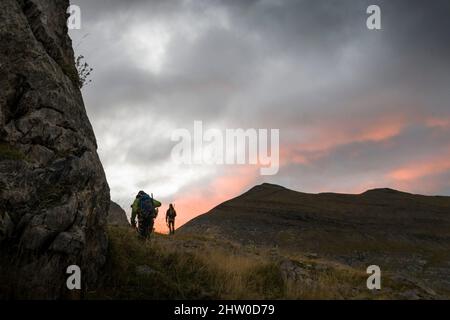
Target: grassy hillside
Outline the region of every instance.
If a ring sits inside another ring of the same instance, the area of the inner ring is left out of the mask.
[[[260,247],[235,243],[212,236],[202,236],[198,234],[184,234],[171,237],[155,234],[151,241],[141,241],[133,229],[121,227],[109,227],[110,246],[107,264],[100,287],[89,291],[87,298],[92,299],[380,299],[413,298],[411,292],[422,298],[431,298],[426,290],[411,283],[391,279],[389,275],[383,276],[382,291],[371,291],[366,288],[367,275],[364,270],[355,269],[343,264],[327,260],[310,253],[286,253],[276,248]]]
[[[377,189],[354,195],[329,193],[311,194],[298,192],[276,185],[262,184],[235,198],[220,204],[209,212],[194,219],[179,229],[181,233],[200,233],[234,241],[244,245],[253,245],[261,247],[276,246],[280,250],[291,254],[295,253],[314,252],[329,261],[336,261],[360,271],[371,265],[378,265],[384,273],[394,274],[403,283],[414,283],[418,286],[430,288],[430,295],[450,297],[450,203],[450,197],[416,195],[389,189]],[[414,292],[410,292],[411,298],[418,297]]]

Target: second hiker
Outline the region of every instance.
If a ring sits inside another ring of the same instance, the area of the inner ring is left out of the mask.
[[[170,204],[168,209],[166,213],[166,222],[169,228],[169,234],[174,234],[175,232],[175,222],[176,212],[173,206],[173,204]]]

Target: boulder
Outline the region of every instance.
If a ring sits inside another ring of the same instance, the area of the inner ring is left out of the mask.
[[[130,225],[127,218],[126,213],[122,207],[116,203],[112,201],[110,202],[110,206],[109,213],[107,219],[107,223],[108,225],[119,226],[130,226]]]

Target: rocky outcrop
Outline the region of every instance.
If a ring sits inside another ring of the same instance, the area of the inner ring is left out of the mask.
[[[119,226],[130,226],[130,225],[127,218],[126,213],[118,204],[112,201],[111,200],[109,212],[107,219],[107,223],[108,225]]]
[[[66,268],[73,264],[80,266],[82,273],[82,287],[85,290],[97,281],[99,268],[104,264],[107,245],[105,227],[109,206],[109,190],[101,163],[98,158],[96,140],[85,110],[78,83],[71,41],[67,34],[66,15],[69,0],[1,0],[0,8],[0,191],[0,297],[5,298],[32,298],[47,299],[73,297],[66,287]]]

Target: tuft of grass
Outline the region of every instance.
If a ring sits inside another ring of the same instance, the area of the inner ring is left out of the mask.
[[[81,85],[81,81],[77,70],[74,65],[63,63],[61,63],[61,68],[63,72],[72,82],[74,84],[78,87],[82,86]]]
[[[267,299],[282,299],[285,295],[285,283],[282,276],[280,268],[276,264],[272,263],[265,263],[265,264],[258,266],[249,272],[247,276],[247,288],[252,292],[256,293],[260,298]]]

